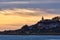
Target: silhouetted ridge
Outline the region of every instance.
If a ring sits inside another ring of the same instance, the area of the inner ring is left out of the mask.
[[[56,17],[55,17],[51,19],[44,19],[44,17],[42,17],[42,20],[41,20],[35,24],[30,26],[26,25],[25,25],[20,29],[14,30],[12,30],[8,31],[10,30],[6,31],[0,32],[0,34],[9,35],[34,35],[47,34],[52,34],[50,35],[59,34],[60,36],[60,17],[58,16]]]

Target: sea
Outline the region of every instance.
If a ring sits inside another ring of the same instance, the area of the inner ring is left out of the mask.
[[[60,40],[60,35],[0,35],[0,40]]]

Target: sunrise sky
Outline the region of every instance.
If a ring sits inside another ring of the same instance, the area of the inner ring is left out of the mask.
[[[60,0],[0,0],[0,31],[7,30],[13,30],[20,29],[23,25],[28,24],[26,25],[31,25],[36,23],[41,20],[42,15],[45,19],[50,19],[56,16],[60,16]]]

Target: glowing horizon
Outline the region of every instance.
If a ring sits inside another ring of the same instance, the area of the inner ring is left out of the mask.
[[[56,16],[60,16],[59,14],[52,14],[45,11],[43,11],[40,9],[28,9],[24,8],[26,9],[22,8],[24,9],[19,8],[16,8],[12,9],[4,9],[0,10],[0,28],[1,32],[3,30],[13,30],[21,28],[22,26],[26,24],[29,25],[35,24],[36,22],[40,21],[42,16],[46,19],[50,19]]]

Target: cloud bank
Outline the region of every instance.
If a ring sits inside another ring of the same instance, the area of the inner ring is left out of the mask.
[[[0,0],[0,4],[30,4],[28,3],[33,4],[38,4],[36,3],[40,4],[43,3],[41,4],[48,3],[60,3],[60,0]]]
[[[26,8],[28,9],[20,8],[22,9],[18,8],[13,8],[15,9],[2,9],[0,10],[0,14],[9,15],[27,15],[36,16],[40,16],[41,14],[45,15],[46,14],[59,14],[60,12],[59,10],[60,10],[60,9],[43,9],[35,8],[36,9],[32,8]]]
[[[0,9],[7,8],[5,9],[10,8],[44,8],[49,9],[47,8],[52,9],[60,9],[60,0],[0,0]]]

